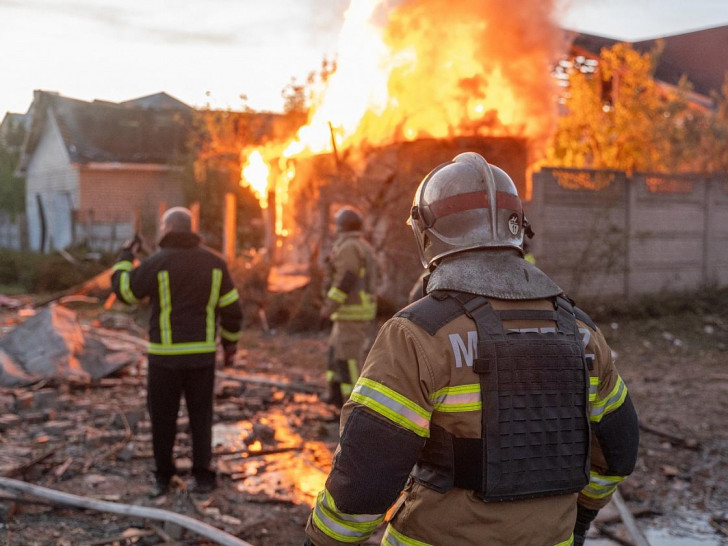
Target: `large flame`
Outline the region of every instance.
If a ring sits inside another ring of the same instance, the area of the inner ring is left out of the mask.
[[[321,94],[313,99],[308,121],[291,141],[267,145],[264,149],[241,151],[245,164],[242,183],[275,191],[277,208],[283,209],[291,176],[287,159],[303,155],[317,154],[369,145],[379,146],[426,137],[447,138],[458,136],[516,136],[538,141],[549,135],[556,115],[555,84],[549,69],[562,45],[562,35],[551,19],[556,0],[522,0],[516,3],[497,0],[352,0],[346,13],[339,42],[337,68]],[[272,175],[269,169],[253,173],[253,166],[260,163],[259,157],[281,174]]]

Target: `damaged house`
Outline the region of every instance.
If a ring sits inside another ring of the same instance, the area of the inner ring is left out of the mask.
[[[154,226],[159,207],[183,204],[181,163],[185,155],[193,109],[164,93],[119,103],[100,101],[87,102],[44,91],[36,91],[29,111],[31,122],[22,149],[18,172],[26,178],[26,209],[30,250],[45,252],[85,242],[91,248],[108,250],[114,248],[141,226]]]

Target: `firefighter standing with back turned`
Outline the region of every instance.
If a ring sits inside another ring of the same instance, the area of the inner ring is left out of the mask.
[[[224,351],[225,366],[232,365],[239,337],[242,315],[238,295],[224,260],[220,255],[201,245],[201,238],[192,231],[190,210],[175,206],[164,213],[161,223],[160,249],[135,268],[133,262],[140,242],[132,241],[123,248],[113,269],[112,282],[115,293],[124,303],[133,304],[144,298],[149,298],[151,306],[148,358],[147,403],[151,421],[153,450],[155,463],[153,497],[166,493],[176,469],[173,457],[178,412],[182,394],[187,406],[192,443],[192,458],[193,492],[208,493],[216,487],[216,476],[211,467],[213,399],[216,347],[216,338],[219,334]]]
[[[329,340],[329,351],[326,376],[329,389],[328,402],[340,408],[347,400],[359,375],[361,364],[371,342],[373,324],[376,314],[375,288],[377,269],[373,250],[361,235],[362,218],[360,213],[351,207],[342,207],[335,216],[336,239],[331,254],[327,259],[327,277],[324,287],[324,301],[320,313],[322,318],[333,320],[333,325]]]
[[[428,295],[400,311],[382,327],[364,365],[364,370],[341,414],[341,438],[324,491],[320,493],[306,527],[307,543],[322,546],[363,543],[383,521],[392,506],[382,545],[487,546],[562,546],[583,544],[590,523],[635,466],[639,437],[637,415],[602,333],[548,276],[523,258],[523,234],[528,227],[516,189],[508,174],[469,151],[430,171],[416,190],[410,220],[424,266],[432,271],[427,287]]]

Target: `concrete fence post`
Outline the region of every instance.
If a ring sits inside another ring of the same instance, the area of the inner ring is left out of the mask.
[[[624,273],[623,271],[624,284],[623,289],[625,298],[630,298],[633,292],[632,287],[631,273],[633,262],[632,254],[633,224],[633,215],[637,206],[635,184],[643,182],[633,175],[627,175],[625,172],[624,181],[625,210],[624,217]]]
[[[707,285],[715,281],[713,269],[711,263],[713,254],[712,250],[713,235],[712,230],[713,218],[715,214],[713,190],[716,186],[713,182],[711,177],[707,177],[703,181],[702,185],[704,193],[704,215],[702,245],[702,281],[703,285]]]

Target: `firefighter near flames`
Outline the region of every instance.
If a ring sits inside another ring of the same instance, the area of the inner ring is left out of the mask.
[[[521,546],[582,545],[591,522],[635,466],[639,440],[638,419],[625,384],[614,365],[612,353],[599,329],[556,283],[523,256],[523,238],[527,225],[519,196],[509,175],[470,151],[432,170],[418,186],[409,218],[424,267],[431,270],[426,296],[400,311],[382,326],[341,415],[340,440],[324,490],[319,494],[306,528],[306,545],[362,544],[384,523],[383,544],[454,545],[515,544]]]
[[[329,342],[326,376],[328,388],[327,402],[340,408],[349,397],[359,376],[361,365],[371,344],[376,309],[375,285],[377,276],[376,259],[372,248],[362,235],[362,214],[352,207],[342,207],[335,216],[336,239],[331,253],[326,260],[327,275],[324,285],[324,301],[320,313],[321,319],[333,321]]]

